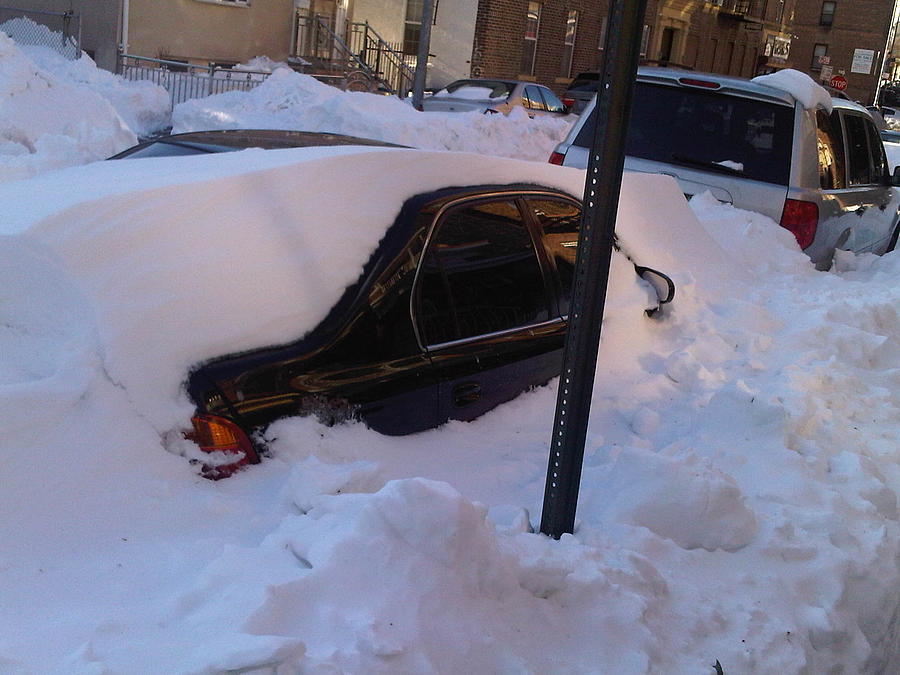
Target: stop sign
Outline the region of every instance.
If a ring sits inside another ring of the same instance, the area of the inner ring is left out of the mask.
[[[847,86],[847,82],[846,78],[840,75],[836,75],[830,79],[830,86],[835,89],[839,91],[843,91]]]

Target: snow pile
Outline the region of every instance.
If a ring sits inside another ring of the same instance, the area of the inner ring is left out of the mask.
[[[830,94],[807,74],[793,69],[783,69],[770,74],[754,77],[751,81],[788,92],[807,109],[813,109],[817,107],[821,107],[830,113],[833,108]]]
[[[80,88],[86,88],[98,94],[110,103],[131,131],[138,136],[145,136],[168,126],[170,122],[171,101],[168,92],[162,87],[148,80],[129,81],[108,71],[98,68],[92,59],[84,52],[78,60],[64,58],[54,50],[41,47],[21,46],[21,51],[43,71],[51,73]]]
[[[514,110],[507,116],[464,113],[417,112],[406,102],[395,97],[359,92],[344,92],[317,81],[312,77],[279,67],[259,86],[248,92],[233,91],[179,104],[173,111],[173,133],[222,128],[275,128],[338,133],[375,139],[424,149],[461,151],[546,162],[554,147],[565,137],[571,124],[570,119],[545,116],[529,119],[524,110]]]
[[[109,156],[135,143],[137,137],[106,97],[116,99],[122,110],[132,111],[131,118],[138,127],[140,120],[147,122],[155,115],[146,116],[140,111],[155,110],[163,100],[147,94],[148,88],[142,84],[131,89],[124,82],[117,86],[114,76],[107,74],[110,80],[106,81],[86,55],[79,62],[70,62],[44,47],[18,47],[5,33],[0,33],[0,118],[3,122],[0,132],[0,181],[27,177],[50,169],[89,162]],[[129,98],[128,91],[139,92],[134,100]]]

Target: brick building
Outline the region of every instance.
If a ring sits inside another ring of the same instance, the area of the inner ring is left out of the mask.
[[[815,79],[820,80],[823,74],[841,75],[847,82],[846,94],[851,98],[866,103],[872,103],[883,62],[894,10],[894,0],[798,0],[792,30],[796,36],[792,48],[796,68],[808,73]]]
[[[690,0],[648,0],[640,52],[643,62],[737,75],[748,77],[792,65],[790,20],[796,0],[721,0],[700,3]],[[592,0],[479,0],[471,65],[472,75],[532,79],[562,89],[577,72],[597,68],[602,58],[609,2]]]

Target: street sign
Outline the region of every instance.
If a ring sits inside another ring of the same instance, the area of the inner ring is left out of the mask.
[[[822,82],[830,82],[833,76],[833,67],[829,65],[823,65],[821,69],[820,78]]]
[[[830,63],[830,56],[826,55],[822,55],[818,56],[818,63],[821,65],[829,65]]]
[[[875,54],[874,50],[862,49],[855,49],[853,56],[850,73],[871,74]]]
[[[839,91],[844,91],[847,87],[847,80],[843,76],[837,75],[832,77],[829,84],[833,88]]]

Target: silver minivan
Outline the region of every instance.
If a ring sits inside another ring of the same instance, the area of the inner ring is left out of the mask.
[[[895,248],[900,218],[900,196],[894,187],[900,180],[890,174],[881,139],[866,108],[834,97],[831,113],[820,107],[807,109],[787,91],[739,78],[663,68],[641,67],[638,72],[626,146],[626,170],[668,174],[677,179],[686,197],[708,190],[720,201],[767,215],[793,233],[801,247],[820,268],[828,269],[836,249],[880,254]],[[585,168],[596,122],[596,108],[593,100],[549,159],[553,163]]]

